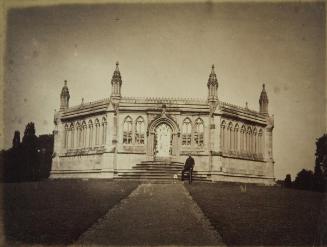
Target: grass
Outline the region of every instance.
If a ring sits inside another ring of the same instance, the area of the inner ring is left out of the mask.
[[[277,245],[281,246],[292,245],[312,245],[317,234],[320,211],[324,197],[322,193],[284,189],[277,187],[266,187],[251,185],[247,185],[247,192],[241,192],[240,185],[227,183],[194,183],[186,186],[194,199],[222,236],[224,242],[229,246],[238,245]]]
[[[6,237],[9,243],[40,244],[69,244],[73,242],[100,217],[104,215],[107,211],[130,193],[139,184],[136,182],[93,180],[86,181],[84,180],[49,180],[40,182],[12,183],[3,184],[3,202],[0,209],[4,212],[4,229]]]

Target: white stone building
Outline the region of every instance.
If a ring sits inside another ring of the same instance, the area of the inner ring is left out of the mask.
[[[55,125],[54,136],[54,154],[51,173],[51,178],[148,178],[160,178],[171,174],[178,173],[190,152],[195,161],[195,175],[203,179],[215,181],[231,181],[270,184],[274,184],[274,166],[272,144],[272,136],[274,124],[273,117],[268,114],[268,99],[264,84],[259,101],[259,111],[255,111],[223,102],[218,99],[218,82],[213,66],[207,83],[208,91],[208,98],[204,100],[164,98],[138,98],[122,96],[122,80],[117,61],[115,70],[111,81],[112,89],[110,98],[87,103],[83,102],[78,106],[69,107],[70,94],[66,82],[62,89],[60,110],[55,113],[54,120]],[[156,173],[150,172],[157,167]]]

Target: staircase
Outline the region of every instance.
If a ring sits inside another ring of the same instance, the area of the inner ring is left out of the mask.
[[[161,160],[156,160],[154,161],[143,161],[133,166],[131,170],[123,171],[119,171],[117,178],[120,179],[127,179],[142,180],[156,182],[156,181],[161,182],[176,182],[181,181],[181,172],[184,166],[184,164],[180,162],[176,162]],[[212,181],[205,175],[199,174],[195,169],[193,172],[193,181]],[[175,174],[177,175],[177,179],[173,179]]]

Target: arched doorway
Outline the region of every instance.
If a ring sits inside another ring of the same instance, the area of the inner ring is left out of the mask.
[[[172,153],[172,148],[173,132],[171,128],[168,124],[164,123],[160,123],[155,129],[154,148],[154,153],[155,157],[160,157],[164,158],[166,157],[170,157]]]

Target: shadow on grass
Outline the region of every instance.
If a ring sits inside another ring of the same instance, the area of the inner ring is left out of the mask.
[[[4,229],[6,238],[9,245],[16,243],[31,244],[71,244],[100,217],[121,200],[129,195],[133,189],[137,188],[138,182],[130,182],[106,180],[48,180],[39,182],[11,183],[3,184],[3,201],[2,210],[4,214]]]

